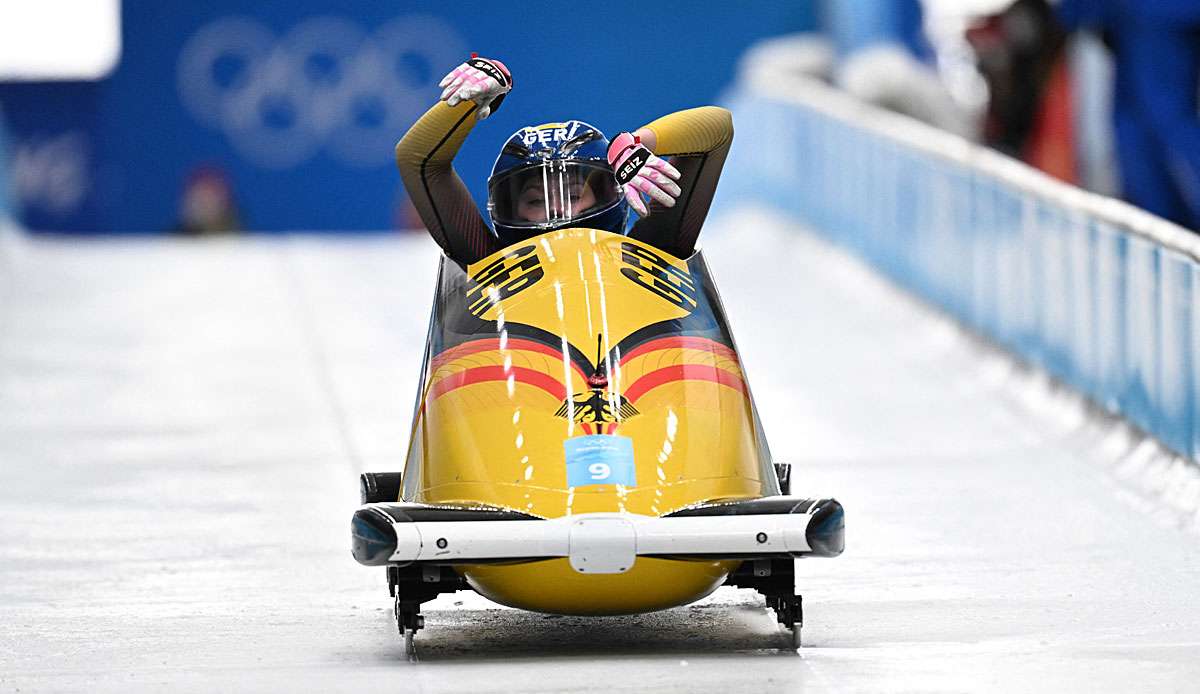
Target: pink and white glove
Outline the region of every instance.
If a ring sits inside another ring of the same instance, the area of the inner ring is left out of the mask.
[[[482,58],[473,53],[470,59],[457,67],[442,79],[438,86],[445,88],[439,99],[446,101],[449,106],[455,106],[462,101],[473,101],[479,107],[475,117],[480,120],[487,118],[492,112],[498,108],[504,97],[512,88],[513,82],[511,73],[501,61]]]
[[[640,138],[628,132],[619,133],[611,142],[607,154],[608,161],[629,203],[640,217],[649,216],[649,210],[642,196],[643,193],[666,207],[673,207],[681,191],[676,182],[681,176],[680,172],[668,162],[658,157],[642,144]]]

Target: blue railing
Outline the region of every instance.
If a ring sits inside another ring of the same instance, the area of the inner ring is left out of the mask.
[[[1074,387],[1108,410],[1121,414],[1177,452],[1200,460],[1200,242],[1193,234],[1125,204],[1060,183],[1016,161],[901,116],[861,104],[818,82],[761,67],[746,76],[730,100],[740,141],[723,181],[726,197],[754,198],[793,215],[818,233],[853,251],[898,283],[934,303],[970,327]]]

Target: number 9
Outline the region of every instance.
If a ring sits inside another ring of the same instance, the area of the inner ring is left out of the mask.
[[[603,480],[608,478],[611,474],[611,467],[605,463],[594,463],[588,466],[588,470],[592,480]]]

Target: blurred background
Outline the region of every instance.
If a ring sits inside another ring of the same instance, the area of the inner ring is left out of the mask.
[[[0,6],[0,183],[4,209],[28,230],[79,234],[310,230],[335,232],[419,227],[390,163],[392,145],[437,96],[436,81],[472,51],[503,58],[516,74],[517,89],[502,111],[468,141],[455,164],[480,202],[498,142],[521,125],[578,117],[609,131],[629,129],[671,110],[720,101],[746,61],[783,54],[796,70],[832,83],[863,100],[902,112],[1029,162],[1054,176],[1096,191],[1117,194],[1177,223],[1197,227],[1196,38],[1200,11],[1185,0],[1146,3],[1064,0],[1053,6],[1044,0],[803,0],[787,3],[699,3],[690,11],[647,14],[639,2],[616,0],[587,24],[562,16],[562,5],[548,2],[462,8],[420,0],[398,3],[304,0],[287,3],[164,3],[145,0],[44,1]]]
[[[503,110],[468,140],[455,165],[481,201],[495,153],[507,135],[524,125],[578,117],[607,130],[629,129],[681,106],[711,102],[733,78],[738,55],[766,35],[815,29],[817,9],[809,3],[710,4],[701,11],[655,13],[653,42],[614,29],[615,17],[642,17],[642,3],[612,2],[585,22],[553,2],[461,6],[425,0],[401,2],[300,0],[286,3],[247,3],[231,0],[198,3],[100,0],[93,2],[4,3],[0,32],[29,35],[21,50],[10,44],[0,67],[0,97],[7,129],[17,218],[29,229],[81,233],[151,233],[233,227],[249,230],[378,230],[420,226],[408,212],[392,159],[394,142],[438,97],[437,81],[472,52],[504,59],[520,85]],[[74,25],[79,40],[69,40],[61,24]],[[211,206],[213,213],[203,221],[191,221]],[[628,31],[649,31],[636,20]]]

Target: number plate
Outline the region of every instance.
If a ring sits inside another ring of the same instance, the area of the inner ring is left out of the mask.
[[[623,436],[611,435],[588,435],[567,439],[564,443],[568,486],[575,487],[600,484],[616,484],[628,487],[636,486],[634,457],[632,439]]]

